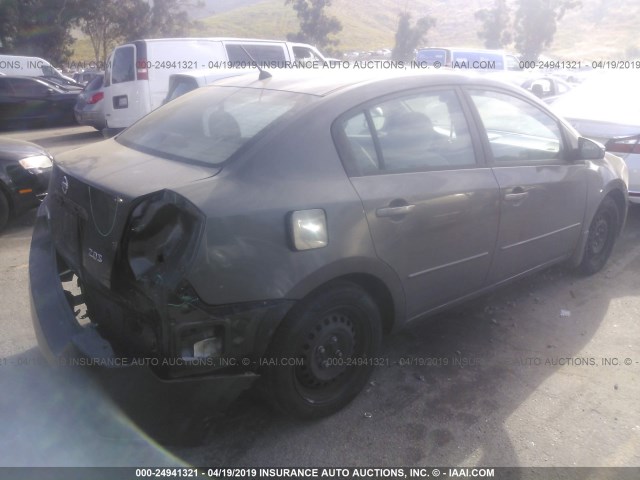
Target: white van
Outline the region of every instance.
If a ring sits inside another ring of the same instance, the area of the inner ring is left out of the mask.
[[[116,47],[111,54],[107,63],[104,86],[105,98],[105,113],[108,130],[126,128],[140,118],[161,105],[166,98],[171,74],[192,70],[215,70],[251,66],[253,60],[257,63],[268,68],[288,67],[295,62],[303,62],[309,65],[326,60],[319,51],[310,45],[283,41],[271,40],[224,38],[167,38],[140,40]]]
[[[57,70],[47,61],[38,57],[10,55],[0,55],[0,71],[6,75],[38,77],[42,77],[63,85],[69,85],[74,86],[78,84],[70,78],[63,75]]]

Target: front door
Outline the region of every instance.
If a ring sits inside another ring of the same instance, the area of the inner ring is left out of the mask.
[[[469,89],[469,95],[486,133],[485,141],[490,151],[493,170],[500,187],[500,225],[496,253],[490,276],[490,283],[501,281],[568,256],[575,248],[581,232],[586,202],[586,164],[582,161],[568,161],[561,128],[556,120],[534,104],[523,98],[488,89]]]
[[[408,315],[410,319],[480,288],[484,285],[492,258],[498,227],[498,186],[490,168],[484,167],[476,156],[473,141],[456,91],[452,89],[436,89],[402,95],[372,103],[347,114],[340,126],[343,148],[352,183],[362,201],[378,256],[395,270],[401,279],[405,290]]]

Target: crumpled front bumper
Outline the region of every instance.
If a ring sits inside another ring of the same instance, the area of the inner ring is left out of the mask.
[[[160,378],[148,365],[133,365],[120,361],[107,341],[89,324],[85,326],[80,325],[66,299],[58,273],[55,250],[50,233],[47,204],[47,200],[39,208],[33,233],[29,263],[30,294],[32,319],[39,346],[48,361],[54,366],[87,365],[91,376],[101,384],[112,398],[145,429],[153,431],[153,425],[164,421],[177,411],[183,411],[195,415],[222,410],[253,383],[259,376],[253,372],[214,374],[173,379]]]

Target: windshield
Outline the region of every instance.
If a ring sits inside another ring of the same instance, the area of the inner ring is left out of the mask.
[[[259,136],[280,120],[293,114],[311,101],[314,97],[305,94],[249,88],[223,87],[205,87],[178,98],[145,117],[118,136],[116,140],[126,146],[159,156],[176,160],[217,165],[225,161],[247,143]]]

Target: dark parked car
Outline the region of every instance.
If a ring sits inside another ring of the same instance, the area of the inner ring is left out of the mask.
[[[377,356],[382,335],[407,323],[558,262],[567,262],[588,275],[602,269],[624,224],[627,210],[627,172],[624,162],[585,138],[524,90],[484,78],[449,73],[409,75],[368,72],[362,76],[278,71],[270,78],[247,75],[230,78],[185,94],[146,116],[115,138],[61,155],[55,162],[49,195],[39,211],[31,244],[30,281],[34,325],[41,348],[52,362],[67,354],[100,361],[106,371],[123,376],[145,373],[165,390],[184,390],[186,402],[212,401],[218,396],[232,397],[255,382],[279,410],[298,417],[319,417],[336,411],[353,399],[364,386],[373,366],[385,362]],[[84,301],[91,325],[73,315]],[[63,293],[78,278],[83,295]],[[145,367],[131,368],[135,358],[147,359]]]
[[[103,86],[104,74],[94,77],[86,86],[77,99],[74,109],[75,118],[78,124],[91,126],[101,131],[106,126],[104,110],[104,97]]]
[[[52,167],[52,157],[46,150],[33,143],[7,138],[0,138],[0,231],[4,228],[10,216],[19,214],[31,208],[38,206],[46,194]]]
[[[73,110],[79,91],[71,91],[34,77],[2,76],[0,80],[0,128],[19,128],[32,125],[54,125],[75,123]]]

